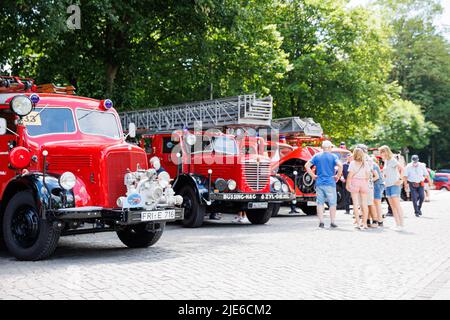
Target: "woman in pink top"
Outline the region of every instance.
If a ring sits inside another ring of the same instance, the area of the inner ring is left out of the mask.
[[[366,163],[364,151],[359,148],[355,148],[353,154],[353,160],[349,166],[349,173],[347,178],[346,189],[350,192],[352,197],[356,228],[363,230],[368,228],[367,222],[368,216],[368,205],[367,200],[369,189],[369,179],[371,172],[370,166]],[[359,209],[362,209],[362,225],[360,222],[360,214]]]

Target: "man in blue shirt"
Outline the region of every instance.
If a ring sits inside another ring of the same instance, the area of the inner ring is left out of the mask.
[[[334,228],[338,227],[335,223],[337,199],[336,188],[336,181],[339,180],[342,173],[343,167],[337,156],[332,153],[331,152],[333,146],[331,142],[326,140],[322,144],[323,152],[316,154],[305,166],[307,171],[313,178],[316,182],[317,204],[317,214],[320,220],[319,227],[324,229],[323,215],[325,202],[328,202],[330,213],[331,222],[330,227]],[[316,167],[316,174],[311,169],[312,165]],[[338,172],[334,169],[338,166]]]

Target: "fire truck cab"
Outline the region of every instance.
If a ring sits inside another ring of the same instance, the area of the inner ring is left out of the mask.
[[[72,95],[73,88],[59,88],[52,85],[37,87],[31,79],[0,76],[0,219],[2,235],[7,248],[18,260],[39,260],[50,256],[56,248],[60,236],[94,232],[115,231],[122,242],[129,247],[148,247],[157,242],[161,236],[166,222],[183,218],[182,198],[175,195],[168,173],[159,171],[158,162],[150,169],[144,150],[125,142],[119,117],[110,100],[98,100]],[[130,125],[130,134],[134,135],[134,127]]]
[[[285,182],[281,179],[271,174],[270,162],[269,158],[257,152],[245,153],[236,139],[234,135],[226,134],[216,130],[193,132],[186,130],[178,130],[171,133],[161,133],[144,135],[142,140],[143,146],[147,151],[150,159],[158,159],[170,174],[176,176],[174,187],[175,191],[183,197],[183,206],[185,211],[184,226],[189,227],[198,227],[202,225],[205,214],[218,212],[225,213],[236,213],[242,210],[246,211],[249,221],[253,224],[264,224],[271,218],[275,203],[291,200],[293,196]],[[259,141],[264,147],[264,140]]]

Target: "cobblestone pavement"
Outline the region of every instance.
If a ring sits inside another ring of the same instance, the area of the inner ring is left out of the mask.
[[[246,299],[444,299],[450,299],[450,192],[433,191],[432,202],[424,204],[424,217],[416,218],[412,213],[412,203],[402,203],[406,211],[405,232],[393,231],[393,219],[388,217],[385,228],[359,232],[353,228],[351,217],[339,211],[337,223],[341,226],[336,230],[318,230],[316,217],[286,215],[287,208],[282,209],[283,216],[271,219],[266,226],[236,225],[229,222],[210,223],[199,229],[184,229],[175,225],[169,226],[161,239],[153,248],[128,250],[113,233],[105,233],[62,238],[55,254],[49,260],[37,262],[20,262],[9,256],[5,249],[0,249],[0,299]]]

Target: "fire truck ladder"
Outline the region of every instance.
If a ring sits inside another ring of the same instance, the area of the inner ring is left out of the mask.
[[[143,132],[169,131],[186,128],[192,128],[201,124],[202,128],[207,128],[237,126],[269,126],[272,118],[272,103],[273,101],[271,96],[261,99],[253,95],[246,95],[188,103],[158,108],[124,112],[120,113],[121,120],[123,128],[127,128],[130,122],[135,123],[138,130]]]
[[[272,120],[272,127],[277,128],[280,134],[287,135],[299,135],[314,137],[323,137],[323,130],[320,124],[315,122],[312,118],[288,117],[290,118],[284,118],[276,119]]]

